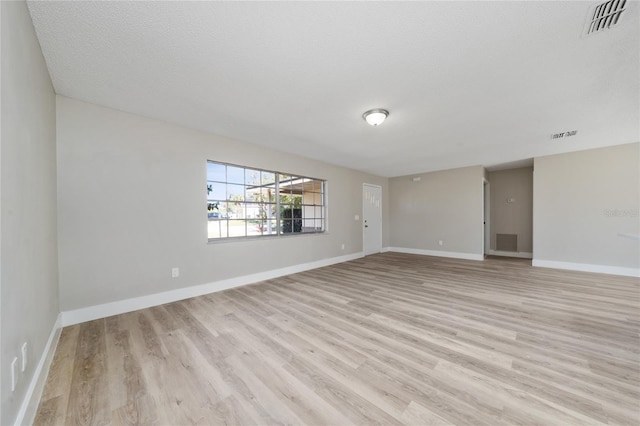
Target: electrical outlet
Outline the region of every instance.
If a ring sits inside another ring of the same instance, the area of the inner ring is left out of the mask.
[[[14,358],[11,363],[11,392],[15,391],[16,386],[17,382],[17,370],[16,372],[18,359],[19,358],[15,357]]]
[[[439,240],[438,242],[439,246],[443,246],[444,243],[443,240]]]
[[[345,249],[345,245],[344,242],[341,246],[341,250],[344,250]]]
[[[21,347],[21,370],[23,373],[26,369],[27,363],[27,342],[24,342],[22,346]]]
[[[175,267],[171,269],[171,274],[172,278],[176,278],[179,277],[179,268],[177,267]]]

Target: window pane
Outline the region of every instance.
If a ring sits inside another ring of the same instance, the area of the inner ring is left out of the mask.
[[[259,202],[261,199],[261,191],[259,185],[258,187],[252,186],[247,186],[245,187],[246,195],[246,201],[252,201]]]
[[[256,230],[262,235],[276,235],[277,233],[276,222],[275,220],[263,220],[256,223]]]
[[[258,170],[246,169],[245,178],[245,184],[248,185],[256,186],[260,185],[260,171]]]
[[[233,212],[233,219],[245,219],[246,217],[246,204],[244,203],[229,203],[230,207]]]
[[[276,204],[266,204],[266,203],[261,205],[261,218],[265,219],[269,219],[276,218],[277,214],[276,213]]]
[[[224,182],[226,181],[225,170],[225,165],[221,164],[208,162],[207,165],[207,181],[213,181]]]
[[[228,221],[229,225],[229,237],[242,237],[246,236],[246,221],[242,220],[230,220]]]
[[[269,187],[263,187],[261,190],[261,201],[266,202],[275,202],[275,188],[271,186],[267,186]]]
[[[323,229],[323,220],[321,219],[306,219],[305,221],[305,225],[307,226],[303,227],[302,233],[303,232],[308,233],[321,232]]]
[[[291,176],[290,180],[287,186],[291,191],[293,193],[301,194],[302,188],[302,179],[294,176]]]
[[[213,183],[208,183],[208,195],[207,200],[222,200],[226,199],[226,185],[223,183],[211,182]]]
[[[250,220],[248,221],[247,222],[247,236],[261,236],[262,234],[262,222],[259,220]]]
[[[226,203],[223,201],[219,201],[215,200],[217,201],[209,201],[207,204],[208,219],[214,218],[218,218],[226,208]]]
[[[289,204],[282,204],[280,205],[281,209],[281,218],[284,219],[292,219],[293,217],[293,206]]]
[[[277,227],[277,223],[276,220],[268,220],[264,222],[264,225],[263,234],[268,235],[276,235],[278,231]]]
[[[227,226],[228,220],[208,220],[208,239],[219,238],[228,238]]]
[[[308,229],[313,229],[314,225],[314,220],[313,222],[314,214],[314,207],[312,206],[306,206],[306,205],[302,207],[302,219],[303,217],[302,224],[302,231],[306,233]]]
[[[244,168],[237,167],[233,166],[227,166],[227,182],[230,183],[243,184],[244,182]]]
[[[241,218],[244,213],[244,203],[240,202],[230,202],[226,203],[226,212],[228,216],[230,219],[234,219]]]
[[[318,193],[312,193],[311,195],[310,193],[311,204],[318,205],[322,205],[322,194]]]
[[[290,204],[292,201],[292,197],[290,191],[284,191],[281,189],[280,191],[279,198],[281,205]]]
[[[279,179],[280,183],[286,183],[286,181],[290,179],[290,176],[286,174],[279,174]]]
[[[246,204],[245,217],[247,219],[260,219],[262,216],[263,209],[261,204],[257,203],[248,203]]]
[[[212,210],[208,212],[210,213],[214,212],[218,213],[218,217],[221,219],[227,219],[228,217],[228,204],[225,202],[218,202],[217,205],[218,203],[217,209]]]
[[[232,201],[244,201],[244,192],[245,188],[244,185],[240,185],[228,184],[227,187],[227,194],[226,199]]]
[[[271,172],[262,171],[262,177],[261,182],[263,185],[268,184],[275,183],[275,173]]]
[[[207,206],[208,217],[209,219],[217,217],[218,216],[212,215],[213,212],[217,212],[219,206],[221,202],[219,201],[208,201]]]
[[[302,196],[302,203],[306,205],[313,205],[313,193],[305,192],[304,193]]]

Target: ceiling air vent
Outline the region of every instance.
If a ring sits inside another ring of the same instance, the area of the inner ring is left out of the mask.
[[[592,34],[615,26],[620,20],[626,9],[627,0],[610,0],[593,6],[590,10],[585,28],[585,35]]]

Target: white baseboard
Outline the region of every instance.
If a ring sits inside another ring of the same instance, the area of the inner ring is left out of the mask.
[[[429,250],[409,248],[395,247],[388,247],[382,250],[387,251],[403,253],[442,257],[471,260],[484,260],[484,255],[482,254],[467,253],[457,252],[451,252],[435,250]]]
[[[117,301],[68,311],[62,312],[62,325],[67,326],[120,314],[198,296],[275,278],[348,261],[363,257],[363,252],[350,254],[292,266],[213,282],[164,292]]]
[[[38,406],[45,384],[62,329],[62,315],[59,314],[53,327],[37,366],[33,374],[32,379],[27,390],[17,415],[15,423],[16,426],[33,424]]]
[[[489,254],[491,255],[500,256],[510,257],[523,258],[532,259],[533,257],[533,253],[529,252],[513,252],[503,251],[493,250],[489,250]]]
[[[607,274],[636,277],[640,277],[640,268],[633,268],[602,265],[587,264],[566,262],[546,260],[533,259],[531,266],[538,267],[569,270]]]

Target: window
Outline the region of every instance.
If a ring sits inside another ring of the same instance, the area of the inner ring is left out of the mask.
[[[208,231],[209,240],[243,237],[289,235],[324,232],[326,223],[325,200],[325,181],[318,179],[238,166],[229,164],[207,161],[207,195]]]

